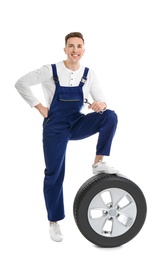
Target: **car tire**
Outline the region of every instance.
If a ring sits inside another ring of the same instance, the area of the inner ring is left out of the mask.
[[[85,238],[95,245],[102,247],[115,247],[123,245],[135,237],[141,229],[146,219],[147,207],[144,195],[140,188],[133,182],[125,177],[117,174],[112,174],[100,173],[87,180],[79,189],[75,197],[73,205],[73,212],[75,221],[79,230]]]

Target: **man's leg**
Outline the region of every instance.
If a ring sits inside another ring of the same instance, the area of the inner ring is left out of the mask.
[[[110,154],[111,147],[113,138],[116,130],[117,124],[117,116],[115,112],[110,110],[107,110],[102,113],[104,114],[96,113],[97,112],[90,113],[81,117],[79,121],[73,126],[71,140],[78,140],[89,137],[90,136],[96,133],[99,133],[96,149],[96,156],[95,161],[102,159],[102,156],[109,156]]]
[[[65,169],[65,153],[68,140],[67,134],[52,134],[48,135],[45,135],[43,139],[43,143],[45,162],[46,165],[44,183],[44,194],[46,206],[48,214],[48,220],[52,222],[54,222],[63,219],[65,215],[64,213],[63,192],[63,184]]]
[[[94,164],[92,166],[93,174],[96,174],[102,172],[113,174],[119,173],[120,172],[116,169],[112,167],[107,163],[106,162],[102,162],[103,158],[103,156],[109,156],[110,154],[111,147],[113,138],[116,130],[117,124],[117,116],[114,111],[109,110],[105,110],[103,114],[93,112],[86,115],[79,120],[78,123],[73,126],[71,140],[77,140],[85,138],[90,136],[98,132],[99,133],[98,138],[96,149],[96,155],[94,160]]]

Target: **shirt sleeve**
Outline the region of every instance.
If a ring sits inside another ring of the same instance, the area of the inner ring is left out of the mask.
[[[19,79],[18,80],[15,84],[16,89],[26,102],[32,107],[33,107],[40,103],[40,102],[34,95],[30,87],[35,85],[40,84],[52,77],[52,72],[51,65],[45,65],[40,68],[30,72]]]
[[[90,71],[89,79],[90,83],[90,88],[89,92],[93,100],[99,102],[105,102],[106,104],[106,99],[103,93],[103,92],[100,87],[99,82],[94,72],[95,71]]]

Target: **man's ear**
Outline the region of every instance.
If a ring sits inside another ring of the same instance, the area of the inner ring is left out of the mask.
[[[66,55],[66,48],[64,48],[64,52]]]

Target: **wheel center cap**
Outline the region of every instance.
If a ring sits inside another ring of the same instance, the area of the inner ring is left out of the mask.
[[[116,210],[115,209],[111,209],[109,212],[109,215],[112,217],[116,215]]]

